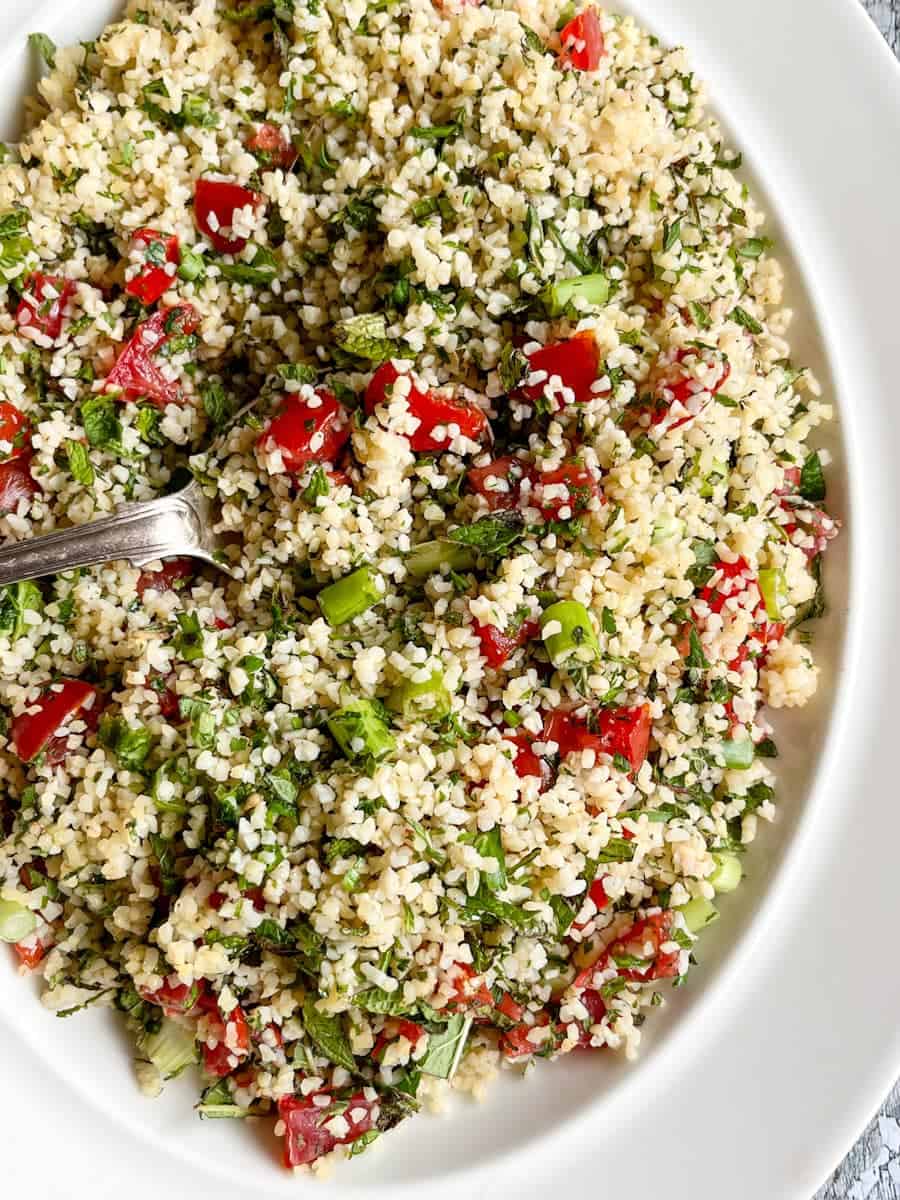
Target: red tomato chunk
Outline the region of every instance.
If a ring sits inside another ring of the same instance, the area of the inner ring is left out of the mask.
[[[592,499],[600,494],[599,481],[593,472],[581,462],[573,460],[563,464],[555,470],[534,475],[534,484],[529,504],[539,508],[545,521],[568,519],[582,515],[588,508]]]
[[[144,593],[150,589],[160,592],[175,590],[180,582],[191,577],[194,572],[194,563],[192,559],[186,558],[173,558],[165,561],[160,571],[141,571],[136,587],[139,596],[143,597]]]
[[[522,388],[522,393],[529,401],[536,402],[546,395],[551,396],[552,411],[560,411],[570,402],[585,403],[594,397],[593,386],[598,379],[600,367],[600,356],[594,336],[589,332],[582,332],[565,341],[550,344],[530,353],[528,357],[532,374],[542,373],[543,378]],[[560,384],[569,393],[565,394],[560,391]]]
[[[292,1096],[278,1099],[278,1111],[284,1139],[283,1153],[285,1166],[289,1168],[310,1164],[330,1152],[338,1145],[349,1145],[376,1127],[371,1113],[375,1102],[367,1100],[362,1092],[353,1094],[339,1115],[331,1111],[331,1097],[324,1091],[304,1097]]]
[[[67,304],[75,289],[74,281],[62,277],[35,272],[27,278],[16,312],[16,323],[22,333],[35,340],[44,339],[55,341],[61,334]]]
[[[237,254],[246,246],[248,238],[233,234],[232,228],[236,212],[249,206],[257,208],[263,204],[263,198],[256,192],[230,181],[202,178],[196,182],[194,204],[196,225],[210,241],[216,250],[225,254]]]
[[[533,777],[543,779],[545,774],[545,769],[542,761],[531,747],[531,741],[524,735],[520,734],[513,737],[508,735],[506,739],[515,747],[515,754],[512,761],[515,772],[521,778]]]
[[[104,385],[105,391],[118,390],[120,399],[125,400],[142,397],[152,401],[160,407],[181,401],[183,397],[179,384],[165,373],[155,358],[173,338],[190,335],[196,330],[199,322],[195,311],[191,305],[181,305],[174,308],[154,313],[149,319],[137,326],[130,340],[122,350]]]
[[[192,1016],[197,1015],[207,1007],[210,1001],[207,983],[203,979],[190,986],[182,983],[175,973],[166,978],[162,986],[153,993],[142,989],[140,995],[147,1002],[161,1007],[165,1015],[169,1017]]]
[[[138,260],[139,269],[125,284],[125,291],[135,297],[144,305],[149,306],[157,302],[173,283],[177,267],[180,262],[179,240],[177,236],[164,234],[150,228],[141,228],[133,234],[131,240],[132,258]]]
[[[297,151],[284,131],[276,125],[266,121],[247,139],[246,148],[258,158],[262,167],[274,168],[279,167],[285,171],[290,171],[298,157]]]
[[[257,443],[263,451],[276,447],[280,450],[285,469],[291,473],[300,473],[309,462],[332,464],[351,436],[350,414],[330,392],[319,388],[311,400],[299,394],[288,395]]]
[[[476,622],[475,631],[481,643],[481,652],[490,667],[497,670],[506,663],[515,650],[525,645],[535,637],[540,627],[536,620],[525,620],[513,631],[502,631],[495,626],[484,626]]]
[[[480,467],[469,468],[467,479],[471,489],[484,498],[490,509],[496,511],[516,508],[520,502],[523,480],[533,480],[534,472],[532,465],[512,456],[505,456]]]
[[[628,760],[632,770],[637,771],[647,757],[651,724],[649,705],[600,710],[596,718],[596,730],[592,730],[587,721],[566,712],[556,711],[546,718],[542,740],[555,742],[559,747],[560,758],[564,758],[571,753],[592,749],[596,754],[618,755]]]
[[[595,963],[580,972],[573,985],[578,992],[592,988],[602,974],[612,968],[620,978],[632,983],[643,983],[677,976],[679,972],[679,949],[663,951],[662,947],[670,942],[674,925],[674,913],[668,910],[638,920],[619,937],[610,944]],[[626,963],[640,960],[641,966],[618,966],[616,960]]]
[[[5,401],[0,401],[0,442],[9,444],[11,448],[0,456],[3,461],[9,461],[25,455],[30,451],[31,441],[30,424],[27,417],[13,404]]]
[[[412,382],[406,400],[410,415],[419,421],[419,426],[408,438],[410,447],[415,453],[437,452],[449,449],[455,439],[449,428],[456,425],[460,435],[472,441],[482,441],[488,427],[487,417],[477,405],[439,392],[422,391]],[[375,412],[376,407],[384,403],[401,374],[389,360],[377,369],[366,390],[365,407],[368,416]]]
[[[658,359],[651,373],[650,383],[652,394],[648,402],[639,407],[639,411],[649,413],[651,427],[665,424],[667,432],[684,426],[699,416],[730,377],[730,363],[715,351],[687,347],[663,354]]]
[[[99,711],[98,691],[93,685],[77,679],[67,679],[51,686],[31,708],[37,708],[36,713],[27,711],[14,718],[10,726],[10,741],[18,757],[25,763],[35,758],[51,741],[65,722],[90,705]]]
[[[250,1050],[250,1030],[244,1014],[240,1007],[235,1007],[225,1018],[217,1011],[209,1016],[207,1041],[203,1043],[202,1050],[204,1069],[208,1075],[220,1078],[228,1075],[238,1067],[240,1060],[246,1057]],[[214,1046],[209,1044],[211,1040],[215,1041]]]
[[[561,48],[561,61],[580,71],[595,71],[606,53],[604,37],[598,14],[594,8],[589,7],[564,26],[560,34]]]
[[[29,499],[41,492],[40,486],[33,478],[30,471],[30,455],[23,457],[19,457],[0,463],[0,515],[17,511],[20,500]]]

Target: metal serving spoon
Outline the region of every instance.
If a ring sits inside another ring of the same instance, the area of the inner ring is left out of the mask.
[[[180,556],[198,558],[223,570],[221,559],[215,556],[224,546],[225,540],[212,532],[212,506],[195,480],[182,489],[154,500],[124,505],[111,516],[0,548],[0,586],[116,560],[128,560],[137,568],[160,559]]]

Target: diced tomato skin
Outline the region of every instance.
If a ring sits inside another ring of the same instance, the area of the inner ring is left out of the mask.
[[[174,283],[175,273],[167,271],[163,265],[150,259],[149,254],[151,245],[161,245],[163,249],[164,261],[177,267],[180,262],[179,238],[175,235],[167,234],[146,227],[138,230],[132,235],[131,241],[132,247],[142,252],[145,260],[138,273],[126,282],[124,291],[137,298],[144,306],[149,306],[157,302],[161,297]]]
[[[142,598],[145,592],[151,589],[160,592],[175,590],[179,581],[190,578],[193,574],[195,568],[193,560],[188,558],[175,558],[165,560],[161,569],[153,572],[142,570],[139,576],[136,587],[138,595]]]
[[[145,321],[138,325],[128,343],[124,346],[104,383],[104,391],[116,390],[122,400],[144,397],[162,407],[170,403],[178,403],[182,398],[181,390],[177,383],[167,378],[152,358],[174,336],[194,333],[199,323],[198,315],[191,305],[183,304],[168,310],[157,311]]]
[[[290,171],[297,160],[299,154],[293,144],[280,128],[272,123],[266,121],[246,140],[246,148],[259,158],[263,169],[279,167],[286,172]]]
[[[29,762],[45,748],[63,723],[78,712],[91,700],[97,703],[98,691],[93,685],[77,679],[62,680],[57,690],[48,689],[36,703],[40,710],[33,714],[26,712],[14,718],[10,725],[9,739],[18,757],[24,762]]]
[[[241,236],[226,236],[220,230],[232,227],[235,212],[248,206],[259,208],[264,199],[257,193],[231,181],[217,180],[201,177],[195,185],[194,208],[196,225],[220,253],[237,254],[246,246],[248,238]],[[210,222],[211,214],[216,218],[217,228],[213,229]]]
[[[516,1023],[521,1022],[525,1009],[514,1000],[512,996],[507,991],[496,1006],[498,1011],[509,1020]]]
[[[520,734],[515,736],[507,736],[506,740],[512,743],[516,750],[513,760],[513,767],[517,775],[521,778],[527,778],[531,777],[545,779],[545,768],[541,760],[531,747],[531,741],[524,735]]]
[[[689,357],[703,353],[689,347],[683,347],[678,350],[660,357],[651,372],[651,396],[647,402],[639,406],[638,412],[649,412],[651,428],[667,422],[672,408],[676,404],[685,408],[698,393],[694,378],[680,368]],[[706,390],[707,396],[698,412],[689,413],[666,425],[668,433],[695,420],[730,377],[731,367],[728,360],[716,358],[719,368],[718,378],[712,380]]]
[[[321,1092],[305,1096],[283,1097],[277,1101],[279,1118],[284,1127],[283,1160],[288,1169],[310,1164],[340,1145],[349,1145],[376,1126],[372,1118],[373,1102],[368,1101],[362,1092],[354,1094],[347,1102],[343,1115],[349,1126],[348,1133],[339,1139],[324,1126],[333,1116],[327,1108],[318,1108],[314,1101],[314,1095],[328,1095]],[[365,1112],[363,1119],[356,1120],[350,1114]]]
[[[525,645],[537,635],[540,627],[536,620],[526,620],[521,623],[515,633],[508,634],[491,625],[484,626],[476,621],[474,628],[481,644],[481,653],[490,667],[496,670],[502,667],[516,650]]]
[[[649,705],[601,710],[598,719],[599,732],[606,753],[613,756],[618,755],[628,760],[634,772],[639,770],[646,758],[647,754],[652,723]]]
[[[31,435],[30,424],[27,417],[12,403],[5,401],[0,401],[0,442],[10,443],[11,449],[3,454],[2,461],[8,462],[25,455],[29,454],[31,446]]]
[[[30,945],[23,943],[15,943],[13,947],[21,965],[31,970],[35,969],[42,961],[49,947],[39,940]]]
[[[235,1069],[234,1060],[246,1057],[249,1052],[251,1039],[249,1027],[242,1009],[238,1005],[225,1018],[220,1014],[209,1021],[210,1033],[218,1038],[217,1044],[211,1048],[206,1041],[202,1048],[204,1068],[207,1074],[220,1078],[229,1075]]]
[[[208,986],[203,979],[190,986],[180,982],[176,974],[167,977],[160,988],[152,992],[141,989],[140,994],[144,1000],[161,1008],[167,1017],[193,1016],[204,1010],[202,1004],[208,993]]]
[[[609,898],[606,892],[602,876],[593,881],[588,891],[588,896],[594,904],[598,911],[602,911],[609,903]]]
[[[411,449],[416,453],[439,452],[450,448],[453,439],[446,431],[439,437],[434,430],[454,424],[459,427],[460,434],[471,441],[481,441],[488,428],[487,417],[477,405],[438,392],[424,391],[413,385],[406,397],[409,413],[420,422],[419,427],[407,437]],[[367,387],[365,399],[365,410],[371,416],[376,407],[384,402],[389,391],[401,374],[389,360],[377,369]]]
[[[470,488],[484,499],[492,511],[511,509],[516,508],[521,499],[522,483],[525,479],[532,480],[535,474],[532,466],[513,456],[506,456],[495,460],[482,467],[469,468],[467,479]],[[499,488],[490,486],[493,480],[504,481],[507,487]]]
[[[273,447],[280,449],[283,466],[291,474],[301,473],[308,463],[332,463],[349,440],[352,430],[349,412],[329,391],[319,388],[316,392],[318,404],[314,406],[300,394],[288,395],[258,440],[259,447],[264,452]]]
[[[583,1028],[578,1042],[578,1047],[592,1049],[591,1035],[590,1030],[592,1026],[600,1024],[606,1014],[607,1009],[600,992],[592,988],[587,988],[579,994],[579,1000],[587,1010],[589,1015],[586,1028]]]
[[[543,519],[549,521],[559,519],[563,508],[568,507],[571,511],[571,517],[577,517],[586,512],[592,499],[601,494],[599,481],[592,471],[582,463],[571,461],[563,464],[553,471],[535,474],[534,489],[529,502],[540,509]],[[565,497],[543,495],[547,489],[565,484],[569,494]]]
[[[30,471],[31,455],[22,457],[12,458],[0,464],[0,515],[15,512],[21,500],[30,499],[42,490]]]
[[[595,71],[606,53],[604,36],[597,11],[590,6],[566,24],[560,34],[562,62],[582,71]]]
[[[575,403],[585,403],[593,398],[593,386],[599,376],[600,355],[593,333],[582,332],[567,340],[546,345],[528,355],[531,372],[546,372],[547,381],[526,386],[520,390],[527,400],[535,402],[542,398],[547,382],[554,377],[558,377],[564,386],[572,391]],[[563,401],[557,394],[554,398],[555,411],[559,411],[565,406]]]
[[[454,989],[455,995],[448,1006],[467,1007],[475,1005],[493,1005],[493,998],[482,977],[476,973],[473,967],[466,963],[453,963],[453,977],[451,981]]]
[[[560,758],[564,759],[572,752],[580,752],[587,749],[592,749],[598,754],[603,752],[603,743],[599,735],[590,731],[586,721],[562,710],[556,710],[544,720],[544,728],[540,740],[547,742],[553,742],[558,745]]]
[[[607,947],[596,961],[583,969],[576,977],[572,986],[580,996],[586,989],[594,989],[596,980],[611,967],[615,969],[618,977],[634,983],[644,983],[677,976],[679,972],[680,956],[678,951],[662,952],[660,947],[670,941],[674,923],[674,913],[670,910],[665,910],[636,921]],[[616,967],[614,960],[628,956],[652,960],[644,970]],[[646,952],[648,944],[650,948],[650,955]]]
[[[27,336],[39,335],[55,341],[61,334],[67,303],[76,290],[74,281],[62,277],[35,272],[26,279],[22,296],[16,311],[16,323],[19,330]],[[57,294],[52,297],[45,296],[49,289]]]

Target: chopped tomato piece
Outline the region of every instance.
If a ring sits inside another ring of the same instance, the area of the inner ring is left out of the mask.
[[[377,1037],[371,1053],[374,1059],[380,1063],[387,1045],[404,1037],[414,1048],[425,1034],[424,1028],[411,1020],[404,1018],[388,1019],[383,1030]]]
[[[769,621],[757,578],[745,560],[741,556],[733,562],[718,561],[715,565],[715,572],[710,581],[700,592],[699,600],[713,613],[722,614],[736,599],[742,608],[751,610],[755,626],[729,665],[729,670],[738,671],[751,656],[763,660],[773,646],[778,644],[786,634],[786,624]],[[685,657],[689,650],[689,637],[685,635],[679,644]],[[706,618],[705,611],[696,612],[697,623],[702,629]]]
[[[535,474],[533,491],[529,502],[540,509],[544,520],[567,519],[581,515],[586,511],[592,499],[600,494],[599,480],[589,468],[576,460],[564,463],[553,471]],[[569,509],[568,513],[564,514],[564,509]]]
[[[473,1005],[493,1005],[493,998],[482,977],[476,973],[471,965],[457,962],[453,964],[451,982],[455,992],[455,996],[451,1001],[452,1005],[461,1007]]]
[[[165,676],[155,675],[148,680],[148,687],[156,694],[160,715],[170,723],[177,723],[181,721],[181,716],[179,696],[174,687],[176,677],[174,671]]]
[[[477,405],[439,392],[422,391],[413,383],[406,397],[409,413],[421,423],[408,438],[410,448],[417,453],[443,451],[450,447],[456,435],[450,431],[450,426],[456,426],[462,436],[472,441],[481,441],[488,427],[487,417]],[[383,403],[401,374],[389,360],[376,370],[367,388],[365,399],[366,413],[371,415],[377,406]]]
[[[496,1006],[498,1011],[509,1020],[517,1023],[521,1022],[524,1012],[524,1008],[514,1000],[512,996],[507,991],[502,997],[500,1001]]]
[[[191,577],[194,571],[194,563],[192,559],[186,558],[175,558],[164,561],[162,568],[158,571],[141,571],[136,587],[138,595],[142,597],[147,590],[154,590],[160,592],[171,590],[176,590],[180,581]]]
[[[264,201],[258,193],[233,182],[202,177],[196,181],[194,201],[195,220],[200,231],[207,236],[215,249],[221,253],[238,254],[247,244],[247,237],[233,234],[232,228],[236,212],[249,206],[257,209]]]
[[[24,762],[30,762],[45,748],[63,724],[90,703],[96,708],[99,692],[93,685],[77,679],[65,679],[51,686],[31,708],[37,708],[37,712],[26,711],[13,719],[10,726],[10,741],[17,755]]]
[[[247,139],[246,148],[258,158],[263,168],[279,167],[285,171],[290,171],[298,157],[298,153],[290,139],[281,128],[271,122],[265,122]]]
[[[474,627],[481,644],[481,652],[491,668],[498,669],[506,663],[515,650],[525,645],[535,637],[540,627],[539,622],[535,620],[525,620],[512,632],[499,630],[496,626],[484,626],[477,622]]]
[[[516,508],[520,501],[523,479],[533,480],[534,470],[532,466],[513,456],[506,456],[495,460],[482,467],[469,468],[467,478],[470,488],[484,499],[492,511]]]
[[[607,895],[604,884],[603,877],[599,877],[593,881],[588,891],[588,896],[594,904],[598,911],[602,911],[609,903],[609,898]]]
[[[720,614],[729,598],[741,596],[753,589],[759,595],[756,579],[745,559],[739,557],[733,562],[718,561],[715,566],[714,583],[712,582],[703,588],[699,597],[710,609],[713,613]]]
[[[544,779],[545,770],[541,760],[531,747],[531,743],[525,735],[519,734],[514,737],[508,736],[506,740],[510,741],[517,749],[513,761],[513,766],[516,773],[520,778],[534,777]]]
[[[165,1015],[170,1017],[193,1016],[204,1010],[204,1002],[208,997],[208,986],[204,980],[200,980],[191,985],[187,985],[181,982],[175,973],[166,978],[162,986],[153,992],[141,990],[140,994],[144,1000],[162,1008]]]
[[[558,1045],[557,1030],[551,1030],[551,1036],[540,1041],[534,1041],[530,1036],[535,1029],[549,1027],[552,1023],[549,1013],[542,1011],[537,1014],[533,1024],[523,1022],[504,1032],[499,1039],[498,1047],[508,1059],[522,1058],[541,1052]]]
[[[278,1102],[278,1114],[284,1129],[284,1163],[289,1168],[310,1164],[331,1151],[338,1145],[348,1145],[376,1127],[372,1115],[373,1102],[366,1099],[363,1092],[355,1093],[341,1108],[341,1114],[348,1127],[346,1134],[339,1137],[326,1127],[336,1114],[329,1106],[320,1107],[315,1102],[314,1096],[328,1096],[324,1091],[310,1095],[282,1097]]]
[[[125,291],[134,296],[144,305],[149,306],[157,302],[173,283],[180,260],[179,240],[176,235],[166,234],[146,227],[138,230],[132,235],[131,242],[132,261],[137,260],[138,270],[125,283]]]
[[[583,1028],[578,1043],[579,1047],[592,1048],[590,1029],[594,1026],[600,1024],[607,1011],[601,993],[592,988],[586,988],[579,996],[580,1001],[588,1011],[588,1016],[585,1028]]]
[[[122,350],[104,385],[104,390],[118,390],[122,400],[142,397],[152,401],[160,407],[181,401],[182,395],[179,385],[165,374],[154,358],[174,338],[189,336],[198,327],[198,317],[192,306],[184,304],[168,310],[155,312],[150,318],[138,325],[129,341]]]
[[[239,1060],[246,1057],[250,1049],[250,1031],[244,1013],[238,1005],[224,1019],[221,1014],[211,1016],[209,1021],[208,1037],[202,1048],[204,1070],[207,1074],[217,1077],[227,1076],[237,1067]],[[215,1045],[209,1046],[209,1040],[216,1038]]]
[[[593,988],[595,979],[611,968],[615,969],[619,977],[629,982],[642,983],[678,976],[679,970],[679,952],[677,948],[664,952],[661,948],[670,941],[674,922],[674,912],[667,910],[638,920],[619,937],[610,944],[595,963],[580,972],[573,985],[578,992]]]
[[[6,462],[22,456],[29,452],[31,443],[30,426],[28,419],[15,405],[6,401],[0,401],[0,443],[8,443],[11,448],[0,456]]]
[[[561,61],[581,71],[592,71],[596,70],[605,54],[605,41],[598,13],[593,7],[588,7],[565,25],[560,34],[561,48]]]
[[[552,406],[554,411],[560,411],[569,402],[586,402],[593,398],[593,385],[599,377],[600,355],[593,333],[586,331],[564,341],[547,345],[528,355],[531,374],[542,373],[542,378],[522,388],[522,394],[533,403],[539,400],[547,393],[548,386],[552,388]],[[559,390],[559,383],[571,394],[563,396]]]
[[[257,442],[263,451],[275,447],[281,450],[282,463],[289,473],[299,473],[309,462],[332,463],[351,436],[351,425],[349,413],[329,391],[319,388],[312,399],[308,399],[299,393],[288,395]]]
[[[627,759],[634,771],[638,770],[646,759],[652,722],[648,704],[634,707],[623,707],[601,710],[598,719],[599,732],[605,753]]]
[[[13,948],[19,960],[20,964],[31,970],[35,969],[42,961],[51,943],[45,943],[34,935],[25,941],[14,944]]]
[[[31,338],[44,338],[55,341],[60,335],[68,301],[75,291],[75,282],[63,277],[35,272],[28,277],[16,313],[16,323],[22,333]]]
[[[0,464],[0,515],[17,511],[20,500],[29,499],[41,492],[40,486],[33,478],[30,471],[30,455],[8,460]]]
[[[587,720],[563,711],[555,711],[545,720],[542,740],[555,742],[559,747],[559,756],[564,759],[568,754],[588,750],[613,756],[619,755],[628,760],[633,770],[638,770],[646,757],[651,723],[648,705],[600,710],[596,718],[596,730],[592,729]]]
[[[673,352],[667,352],[659,356],[650,375],[651,397],[639,406],[639,412],[649,412],[651,427],[665,424],[667,432],[687,424],[699,416],[731,376],[730,362],[717,352],[685,346]]]

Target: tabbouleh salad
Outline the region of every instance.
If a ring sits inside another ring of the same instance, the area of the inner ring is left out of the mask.
[[[839,527],[824,511],[826,455],[806,442],[831,411],[811,373],[791,363],[779,263],[683,51],[667,49],[627,17],[558,0],[233,0],[131,0],[123,20],[71,50],[32,35],[47,65],[22,138],[0,164],[0,535],[19,541],[164,493],[190,472],[216,502],[225,572],[176,558],[140,571],[124,561],[7,588],[0,598],[0,936],[44,983],[43,1003],[61,1017],[93,1005],[116,1008],[134,1035],[137,1076],[148,1094],[197,1063],[201,1117],[271,1116],[290,1168],[362,1149],[452,1086],[480,1096],[495,1073],[572,1053],[636,1052],[647,1013],[687,977],[697,936],[718,914],[715,898],[736,888],[759,823],[775,817],[770,710],[806,704],[818,685],[806,619],[821,613],[820,557]]]

